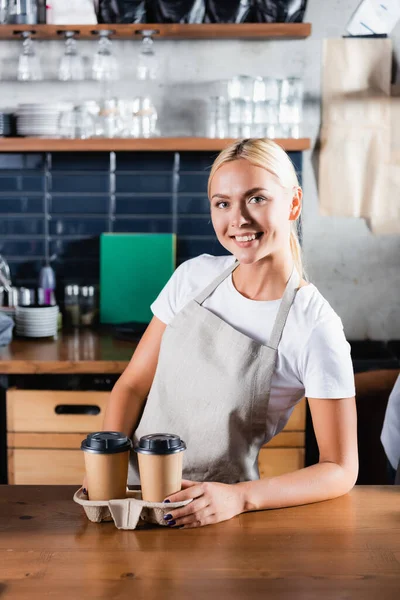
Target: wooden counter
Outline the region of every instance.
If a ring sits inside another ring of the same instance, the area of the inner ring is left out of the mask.
[[[0,491],[0,597],[5,600],[41,600],[45,597],[68,598],[157,600],[164,598],[251,600],[255,599],[326,600],[394,600],[400,597],[400,487],[363,486],[354,488],[351,493],[334,500],[298,507],[247,513],[222,523],[197,529],[177,530],[156,526],[127,531],[115,529],[114,523],[90,523],[81,508],[71,500],[76,486],[1,486]]]
[[[57,341],[51,338],[39,339],[15,338],[7,347],[0,347],[0,374],[59,374],[88,373],[117,374],[122,373],[129,361],[138,343],[117,340],[110,335],[90,330],[78,330],[68,333],[61,332]]]

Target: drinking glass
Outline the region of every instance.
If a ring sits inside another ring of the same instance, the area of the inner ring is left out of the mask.
[[[208,123],[208,137],[213,138],[224,138],[228,137],[228,104],[224,96],[214,96],[209,98]]]
[[[114,98],[110,99],[104,100],[100,103],[99,113],[95,122],[95,133],[96,137],[112,138],[121,136],[123,131],[123,123],[118,105],[118,101]]]
[[[142,30],[142,38],[140,50],[136,67],[136,75],[139,80],[153,80],[157,78],[159,65],[157,56],[154,50],[154,42],[152,38],[153,30]]]
[[[303,86],[303,81],[299,78],[292,77],[282,80],[281,86],[280,102],[279,117],[279,122],[281,133],[284,137],[292,137],[296,138],[300,137],[300,126],[302,119],[303,97],[304,93]]]
[[[133,106],[133,110],[129,134],[130,137],[141,138],[146,138],[155,137],[159,135],[157,128],[157,119],[158,117],[156,109],[150,97],[147,96],[143,97],[138,97],[134,99]]]
[[[277,137],[277,128],[279,113],[280,81],[276,79],[267,77],[265,78],[258,77],[255,81],[253,98],[254,102],[254,113],[252,135],[256,137],[265,137],[272,138]]]
[[[78,139],[86,139],[95,136],[95,126],[93,118],[83,106],[74,106],[72,110],[67,110],[60,115],[59,124],[60,137]]]
[[[8,11],[9,0],[0,0],[0,24],[5,24],[7,23]]]
[[[67,31],[64,33],[65,37],[65,46],[64,53],[60,60],[58,72],[58,79],[62,81],[81,81],[85,79],[84,68],[84,64],[82,56],[79,53],[74,31]]]
[[[254,89],[254,77],[245,75],[239,75],[232,78],[228,83],[228,95],[230,99],[238,98],[247,99],[253,99]]]
[[[7,22],[10,24],[37,24],[37,0],[8,0],[7,5]]]
[[[28,31],[23,31],[21,35],[23,40],[22,47],[22,51],[19,57],[17,75],[17,79],[20,81],[37,81],[43,79],[41,65],[39,57],[36,53],[35,44],[31,38],[31,33]]]
[[[109,38],[109,34],[113,33],[109,30],[98,30],[99,39],[97,49],[93,59],[92,74],[93,79],[104,82],[116,81],[119,77],[119,72],[118,63],[112,51],[112,43]]]

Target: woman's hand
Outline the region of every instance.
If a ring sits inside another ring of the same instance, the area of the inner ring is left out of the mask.
[[[188,480],[182,480],[182,490],[169,496],[165,501],[175,502],[179,502],[187,500],[193,500],[189,504],[181,508],[172,510],[165,518],[169,526],[185,528],[192,528],[217,523],[223,521],[228,520],[244,511],[244,501],[242,487],[238,484],[226,484],[215,482],[196,482]]]

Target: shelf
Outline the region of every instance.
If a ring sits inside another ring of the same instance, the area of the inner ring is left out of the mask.
[[[148,138],[117,138],[107,139],[103,138],[83,139],[26,138],[19,137],[15,138],[0,138],[0,152],[74,152],[150,151],[220,151],[235,141],[234,139],[216,139],[200,137]],[[277,139],[273,140],[287,151],[302,151],[310,148],[310,138],[290,138],[288,139]]]
[[[259,23],[225,24],[159,24],[116,24],[94,25],[0,25],[0,39],[19,39],[19,34],[24,31],[31,31],[34,38],[46,40],[60,39],[62,32],[67,31],[76,31],[76,38],[87,39],[96,39],[96,33],[100,30],[109,30],[113,32],[111,37],[123,39],[131,38],[139,38],[141,30],[155,30],[154,38],[177,39],[258,39],[279,38],[284,39],[307,38],[311,33],[311,23]]]

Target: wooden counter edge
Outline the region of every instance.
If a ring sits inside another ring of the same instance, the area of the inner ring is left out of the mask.
[[[89,361],[85,360],[75,361],[64,360],[50,361],[43,361],[21,360],[9,359],[11,360],[0,360],[0,374],[6,375],[17,374],[93,374],[101,373],[104,374],[119,374],[123,372],[127,366],[129,361],[115,361],[99,360]]]

